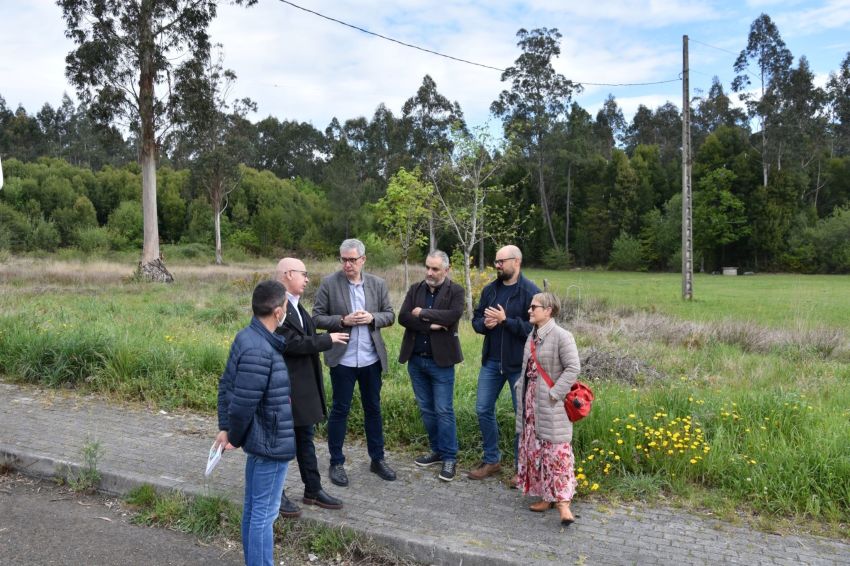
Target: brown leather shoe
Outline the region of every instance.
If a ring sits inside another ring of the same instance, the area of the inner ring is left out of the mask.
[[[501,472],[501,467],[500,463],[487,464],[482,462],[478,467],[468,473],[468,478],[474,480],[482,480],[490,476],[498,474]]]
[[[536,502],[529,505],[529,509],[534,512],[543,512],[554,507],[556,503],[552,502],[548,502],[544,500],[541,500]]]
[[[519,477],[518,475],[514,475],[510,481],[509,486],[512,489],[518,489],[519,487]]]
[[[574,522],[575,518],[570,510],[570,501],[559,501],[553,505],[557,508],[559,512],[562,525],[567,526]]]

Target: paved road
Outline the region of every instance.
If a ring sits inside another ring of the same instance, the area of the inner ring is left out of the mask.
[[[850,543],[808,536],[777,536],[696,516],[675,509],[638,506],[596,506],[579,500],[572,507],[580,520],[563,531],[554,513],[534,514],[526,510],[527,501],[497,481],[473,482],[462,476],[448,485],[437,480],[435,471],[417,469],[413,464],[389,453],[388,460],[397,468],[399,480],[387,483],[368,472],[368,458],[363,447],[347,443],[350,488],[327,487],[346,501],[343,510],[306,509],[305,518],[331,526],[346,526],[423,563],[476,565],[655,564],[837,565],[850,563]],[[67,464],[78,463],[87,438],[99,441],[104,454],[98,467],[104,478],[101,488],[118,494],[143,482],[190,493],[217,493],[240,502],[244,456],[236,451],[228,453],[207,483],[202,473],[216,425],[213,415],[165,414],[55,391],[46,391],[0,383],[0,463],[46,475],[61,473]],[[287,493],[297,496],[302,492],[295,462],[287,479]],[[327,452],[319,445],[319,457],[324,470],[328,462]]]
[[[98,495],[79,495],[60,488],[56,484],[12,473],[0,475],[0,564],[14,564],[40,566],[147,564],[166,566],[235,565],[242,564],[242,553],[238,546],[231,547],[200,544],[195,537],[164,529],[148,528],[131,524],[127,513],[116,499]]]

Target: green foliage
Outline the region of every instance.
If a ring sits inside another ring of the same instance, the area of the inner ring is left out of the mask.
[[[67,207],[58,209],[54,211],[52,216],[55,223],[60,234],[63,245],[72,245],[78,243],[76,236],[81,229],[97,227],[97,220],[95,208],[89,199],[85,196],[79,196],[75,201],[73,207]]]
[[[815,226],[806,232],[806,236],[812,251],[819,271],[827,273],[850,273],[850,206],[836,209],[832,215],[824,219],[819,220]]]
[[[399,245],[404,262],[409,259],[410,250],[427,242],[427,238],[423,230],[430,216],[430,212],[427,206],[432,197],[434,188],[422,181],[420,169],[409,172],[402,167],[390,179],[385,195],[375,205],[376,218],[386,231],[387,237]]]
[[[75,238],[79,247],[83,252],[91,254],[91,253],[104,252],[108,250],[110,246],[110,235],[108,230],[104,227],[86,227],[78,230]]]
[[[182,241],[210,244],[214,241],[214,221],[212,208],[206,198],[198,197],[189,204],[187,213],[189,217],[189,221],[184,234]]]
[[[183,516],[177,521],[177,529],[204,538],[215,536],[223,533],[232,534],[239,531],[241,523],[241,515],[238,508],[232,503],[223,497],[217,496],[195,496],[190,501]]]
[[[155,487],[149,484],[144,484],[130,490],[124,498],[128,504],[139,507],[149,507],[154,504],[158,496]]]
[[[401,258],[402,252],[394,242],[390,242],[378,235],[371,232],[359,239],[364,243],[368,260],[370,266],[384,268],[397,264]]]
[[[101,479],[101,475],[98,469],[98,463],[103,451],[99,442],[87,439],[82,448],[81,453],[83,460],[83,464],[79,470],[74,471],[68,470],[68,479],[69,485],[74,491],[81,492],[93,492],[99,484]]]
[[[61,241],[60,235],[55,223],[38,219],[34,225],[28,239],[28,249],[50,251],[55,251],[58,247]]]
[[[28,248],[29,234],[31,229],[28,220],[24,215],[5,203],[0,202],[0,248],[14,252],[20,252],[24,251]]]
[[[157,204],[159,217],[162,230],[161,235],[163,240],[174,243],[180,240],[185,228],[186,203],[181,195],[181,191],[188,183],[189,174],[187,170],[176,171],[163,167],[158,172]]]
[[[694,192],[693,224],[694,236],[694,248],[708,258],[716,256],[718,260],[722,258],[721,252],[723,247],[742,239],[750,233],[743,201],[731,192],[736,177],[734,173],[724,168],[715,170],[705,175],[699,182],[699,189]],[[721,266],[716,263],[708,267],[710,271]]]
[[[327,528],[317,531],[309,543],[309,547],[311,551],[321,556],[332,557],[344,552],[355,539],[355,534],[350,529],[344,528]]]
[[[636,238],[623,232],[614,242],[609,265],[610,269],[625,271],[639,271],[647,269],[642,253],[642,249],[641,242]]]
[[[123,201],[119,205],[109,216],[107,226],[113,238],[113,245],[120,249],[129,247],[137,249],[141,247],[143,236],[143,222],[142,207],[140,203],[136,201]]]
[[[185,244],[170,246],[167,253],[169,258],[204,259],[209,260],[213,257],[214,251],[212,246],[208,244],[198,243],[189,243]]]
[[[564,250],[556,248],[551,248],[545,252],[542,258],[542,265],[548,269],[557,270],[564,270],[569,268],[571,263],[569,253]]]

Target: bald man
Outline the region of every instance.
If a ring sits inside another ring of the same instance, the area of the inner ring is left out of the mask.
[[[301,477],[305,487],[302,503],[329,509],[340,509],[343,505],[342,501],[325,492],[322,487],[314,443],[315,424],[324,420],[327,416],[323,378],[319,352],[331,349],[333,344],[347,344],[349,334],[336,332],[317,335],[312,319],[300,302],[309,280],[306,268],[302,261],[288,257],[279,261],[276,271],[276,279],[285,286],[287,301],[285,318],[276,333],[284,336],[286,343],[284,357],[291,380],[291,398],[296,444],[296,457]],[[301,513],[300,507],[287,498],[284,491],[281,501],[280,512],[283,517],[298,517]]]
[[[515,386],[521,371],[524,346],[532,327],[529,321],[528,309],[533,296],[541,291],[536,285],[521,274],[522,252],[516,245],[507,245],[497,251],[494,263],[497,273],[496,280],[484,287],[472,320],[474,331],[485,336],[482,349],[482,366],[479,372],[477,390],[476,411],[482,436],[483,456],[481,463],[467,475],[470,479],[480,480],[501,473],[498,426],[495,415],[495,405],[504,385],[508,382],[515,413],[517,404]],[[515,437],[514,448],[515,461],[517,445]],[[515,435],[512,425],[510,434]]]

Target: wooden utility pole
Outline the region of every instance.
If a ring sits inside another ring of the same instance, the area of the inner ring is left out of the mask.
[[[682,298],[690,301],[693,297],[693,243],[692,220],[692,165],[691,142],[689,84],[688,35],[683,35],[683,70],[682,79],[683,83],[682,136],[682,246],[681,254],[682,258]]]

